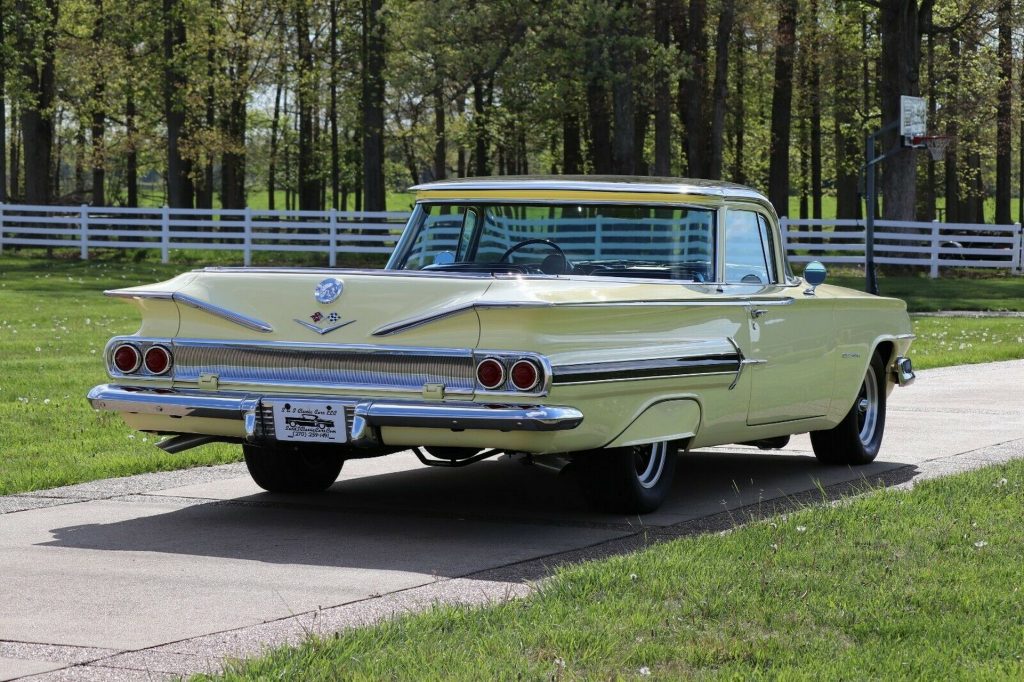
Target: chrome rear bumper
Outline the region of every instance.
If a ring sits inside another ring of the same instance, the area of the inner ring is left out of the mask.
[[[914,381],[916,376],[913,370],[911,360],[901,356],[896,359],[894,366],[894,370],[896,382],[899,386],[910,386]]]
[[[461,401],[438,402],[340,398],[336,396],[299,395],[289,396],[132,387],[105,384],[94,387],[88,394],[88,400],[94,409],[140,414],[229,420],[243,422],[247,438],[255,441],[268,438],[261,427],[264,408],[271,403],[289,399],[326,400],[344,407],[348,415],[349,443],[360,448],[378,445],[377,427],[406,427],[466,430],[531,431],[537,432],[567,430],[577,427],[583,421],[583,414],[575,408],[561,406],[486,404]]]

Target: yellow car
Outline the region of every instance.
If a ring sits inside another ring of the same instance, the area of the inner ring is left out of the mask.
[[[135,335],[112,338],[104,352],[111,381],[88,393],[94,408],[119,412],[134,429],[171,436],[159,444],[171,453],[212,441],[240,442],[254,481],[268,491],[307,492],[329,488],[346,460],[411,449],[427,464],[459,467],[502,452],[571,463],[588,499],[600,509],[641,514],[658,508],[669,492],[679,450],[740,442],[781,448],[792,434],[810,432],[816,456],[825,464],[856,465],[874,460],[882,438],[887,394],[915,378],[907,354],[913,335],[904,302],[824,284],[824,267],[813,262],[798,279],[788,267],[776,215],[764,196],[746,187],[718,182],[646,178],[507,177],[452,180],[418,186],[415,209],[385,269],[205,268],[161,283],[106,292],[131,301],[143,311],[143,325]]]

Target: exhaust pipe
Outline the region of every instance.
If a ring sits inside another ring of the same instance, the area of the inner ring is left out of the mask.
[[[217,442],[225,439],[215,436],[192,434],[180,434],[182,435],[173,436],[156,443],[156,446],[170,454],[174,454],[199,446],[212,442]]]

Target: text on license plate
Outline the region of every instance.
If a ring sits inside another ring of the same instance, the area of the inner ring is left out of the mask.
[[[340,404],[323,401],[300,400],[276,401],[272,406],[275,434],[277,441],[296,441],[330,443],[342,443],[347,441],[347,432],[344,407]]]

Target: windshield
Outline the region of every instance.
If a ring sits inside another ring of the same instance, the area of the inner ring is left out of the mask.
[[[715,210],[683,207],[568,203],[559,204],[488,203],[420,203],[409,228],[406,251],[393,266],[398,269],[492,273],[507,273],[655,278],[701,282],[714,281]]]

